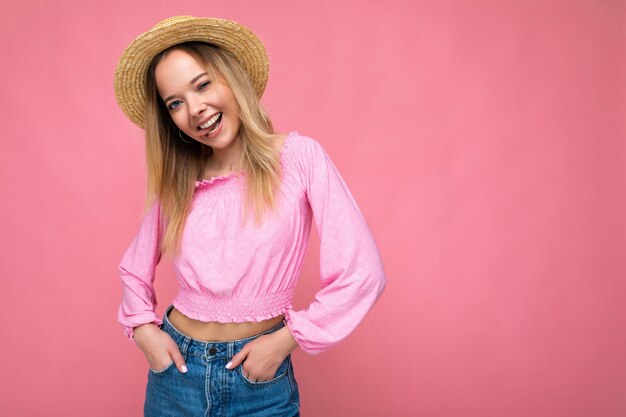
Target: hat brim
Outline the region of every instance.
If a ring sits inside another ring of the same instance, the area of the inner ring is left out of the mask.
[[[114,79],[114,88],[116,100],[124,113],[130,120],[141,128],[145,129],[145,83],[148,68],[154,57],[165,49],[182,42],[197,41],[213,44],[231,52],[240,63],[249,75],[257,95],[260,99],[263,93],[268,80],[269,66],[266,50],[260,40],[246,27],[230,20],[214,18],[200,18],[188,16],[177,16],[162,21],[146,32],[137,37],[125,50],[116,68]]]

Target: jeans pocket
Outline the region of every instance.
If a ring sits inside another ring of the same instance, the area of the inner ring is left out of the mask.
[[[149,372],[155,375],[162,375],[166,372],[174,368],[175,368],[174,363],[174,361],[173,361],[164,368],[160,370],[155,370],[151,368],[149,368]]]
[[[250,380],[244,375],[243,368],[243,364],[239,365],[239,370],[238,371],[241,377],[246,384],[253,387],[258,388],[265,387],[276,383],[284,379],[288,376],[289,366],[289,360],[290,356],[287,356],[278,368],[275,375],[272,379],[266,381],[262,381],[254,382]]]

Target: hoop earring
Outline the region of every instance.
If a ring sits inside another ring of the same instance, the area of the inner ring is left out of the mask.
[[[193,143],[193,141],[186,141],[182,136],[181,130],[179,128],[179,136],[182,141],[186,143]]]

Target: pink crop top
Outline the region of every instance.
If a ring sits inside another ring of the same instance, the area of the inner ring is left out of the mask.
[[[276,213],[268,212],[260,226],[256,226],[253,215],[243,224],[242,199],[245,171],[196,181],[192,207],[184,228],[180,253],[173,261],[180,291],[171,303],[186,316],[201,321],[234,322],[259,321],[285,314],[286,325],[303,351],[312,354],[319,353],[343,339],[360,323],[385,288],[386,278],[379,251],[367,223],[347,186],[322,146],[314,139],[290,132],[279,155],[283,178],[277,200],[279,209]],[[160,326],[163,320],[155,314],[157,300],[153,285],[156,267],[162,257],[156,248],[163,231],[159,219],[159,205],[157,201],[146,214],[137,235],[122,257],[119,267],[123,291],[117,317],[127,337],[133,338],[133,327],[152,322]],[[320,275],[321,287],[312,303],[304,310],[294,311],[291,302],[306,253],[313,217],[320,237]]]

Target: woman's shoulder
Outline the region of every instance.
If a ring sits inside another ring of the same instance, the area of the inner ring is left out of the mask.
[[[279,154],[281,161],[287,166],[305,176],[311,175],[315,168],[328,163],[329,157],[321,144],[315,139],[309,136],[301,134],[295,130],[285,134],[279,132],[274,139],[274,144]]]
[[[276,150],[280,154],[300,154],[306,151],[312,147],[321,146],[316,140],[308,136],[300,134],[300,133],[294,130],[287,133],[278,133],[275,135],[273,144]]]
[[[290,134],[291,133],[277,133],[273,138],[273,144],[272,144],[275,150],[279,153],[281,153],[288,138]]]

